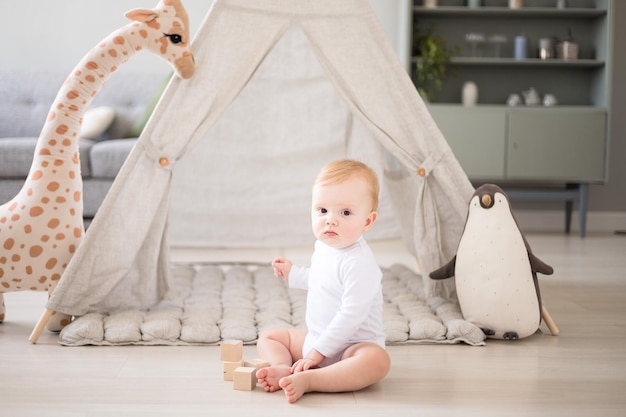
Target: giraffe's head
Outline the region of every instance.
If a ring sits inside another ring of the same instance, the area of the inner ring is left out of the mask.
[[[161,0],[155,9],[134,9],[126,12],[125,16],[129,19],[135,21],[142,38],[147,41],[146,46],[152,52],[161,56],[172,65],[178,76],[185,79],[191,77],[195,71],[195,64],[191,48],[191,41],[188,15],[180,0]]]

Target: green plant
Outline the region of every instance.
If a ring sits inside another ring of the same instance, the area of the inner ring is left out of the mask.
[[[443,83],[449,74],[447,68],[451,58],[451,52],[448,50],[442,37],[434,35],[432,26],[422,33],[416,30],[413,41],[414,71],[414,81],[420,93],[424,99],[431,100],[435,97],[436,93],[442,88]]]

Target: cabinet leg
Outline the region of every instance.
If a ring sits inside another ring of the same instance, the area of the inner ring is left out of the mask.
[[[587,207],[589,188],[589,184],[579,184],[579,200],[578,205],[579,205],[578,209],[579,215],[579,233],[581,238],[584,238],[586,235],[586,223]]]

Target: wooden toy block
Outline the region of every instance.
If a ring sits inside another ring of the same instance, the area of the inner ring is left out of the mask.
[[[223,364],[224,381],[233,381],[234,372],[235,370],[243,365],[243,361],[238,361],[232,362],[224,361]]]
[[[256,386],[257,381],[256,372],[256,368],[252,367],[239,367],[234,370],[233,383],[233,388],[236,390],[242,390],[249,391],[253,390]]]
[[[242,366],[249,367],[253,367],[257,370],[262,369],[260,368],[268,367],[270,366],[269,362],[266,361],[260,358],[253,358],[255,359],[246,360],[244,361],[244,365]]]
[[[221,342],[221,360],[225,362],[235,362],[243,360],[243,342],[240,340],[225,340]]]

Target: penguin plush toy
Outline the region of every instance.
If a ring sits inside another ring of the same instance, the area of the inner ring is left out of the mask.
[[[523,234],[520,230],[510,207],[507,195],[497,185],[485,184],[477,189],[470,201],[468,214],[465,226],[455,257],[447,264],[431,273],[430,277],[437,280],[454,277],[460,306],[465,319],[483,330],[488,338],[514,340],[532,335],[538,330],[541,321],[542,311],[547,324],[553,334],[556,334],[546,317],[547,311],[543,308],[537,278],[537,273],[549,275],[553,273],[553,268],[543,262],[533,254]]]

